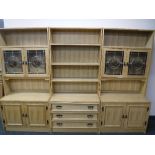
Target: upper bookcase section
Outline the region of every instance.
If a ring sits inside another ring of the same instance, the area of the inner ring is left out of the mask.
[[[109,46],[122,47],[126,47],[145,48],[152,48],[153,36],[153,31],[143,30],[127,30],[111,29],[104,29],[104,46]]]
[[[25,28],[21,29],[0,29],[0,46],[47,46],[48,44],[47,28]]]
[[[51,45],[63,45],[61,46],[69,45],[73,46],[80,45],[78,46],[82,45],[91,46],[100,46],[101,42],[101,29],[76,29],[73,28],[69,29],[50,29],[51,35],[51,40],[50,38]]]

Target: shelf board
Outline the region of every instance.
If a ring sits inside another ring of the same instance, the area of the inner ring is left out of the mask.
[[[147,79],[143,77],[103,77],[102,76],[101,81],[105,81],[118,80],[137,80],[144,81]]]
[[[98,66],[101,64],[97,63],[75,63],[71,62],[63,63],[59,62],[57,63],[52,63],[52,66]]]
[[[71,44],[57,43],[51,43],[51,46],[93,46],[91,47],[96,46],[98,47],[102,45],[100,44]]]
[[[19,102],[23,101],[21,102],[29,102],[27,101],[32,102],[36,102],[34,103],[43,102],[48,102],[48,101],[50,98],[50,93],[46,93],[32,92],[20,92],[22,93],[18,92],[20,93],[16,92],[18,93],[12,93],[8,95],[7,95],[2,98],[1,99],[2,102],[10,101],[12,103],[17,101]]]
[[[116,49],[129,49],[142,50],[152,50],[152,48],[144,47],[140,47],[126,46],[103,46],[103,48]]]
[[[86,78],[88,79],[84,78],[54,78],[53,77],[52,82],[96,82],[100,81],[98,79],[94,79]]]
[[[48,45],[14,45],[10,46],[4,45],[6,46],[1,46],[1,48],[48,48]]]
[[[98,95],[96,94],[85,94],[81,93],[83,94],[79,93],[54,93],[51,98],[50,101],[50,103],[55,104],[60,104],[60,102],[64,104],[66,103],[66,104],[70,103],[71,104],[79,103],[80,104],[88,104],[86,103],[90,104],[93,103],[93,104],[97,103],[95,104],[99,104],[100,101]],[[64,111],[61,112],[64,113]]]

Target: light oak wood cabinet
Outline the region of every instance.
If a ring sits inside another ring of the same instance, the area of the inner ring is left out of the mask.
[[[120,102],[116,100],[114,103],[103,102],[102,104],[101,111],[101,127],[103,132],[106,131],[106,132],[111,131],[125,132],[132,131],[140,131],[145,132],[147,127],[149,112],[149,103],[144,100],[144,102],[140,102],[142,101],[136,103],[135,101],[134,104],[131,100],[127,103],[128,102],[122,102],[123,98],[118,100],[120,100]],[[128,101],[128,96],[132,97],[132,95],[128,95],[127,97],[126,95],[126,101]],[[107,102],[108,100],[110,101],[112,99],[108,99]],[[117,96],[121,97],[120,95]],[[134,99],[133,100],[134,102]]]
[[[1,105],[1,107],[3,118],[3,123],[6,129],[8,130],[15,129],[20,131],[21,130],[34,129],[39,131],[40,129],[42,130],[43,128],[47,130],[49,125],[48,114],[47,115],[48,105],[43,103],[44,104],[38,103],[40,104],[28,103],[20,104],[22,103],[5,103]]]
[[[146,132],[149,115],[149,109],[150,105],[149,100],[145,97],[150,67],[154,36],[154,30],[117,29],[99,28],[54,28],[18,28],[0,29],[0,68],[2,71],[2,78],[0,74],[0,98],[4,92],[4,96],[0,100],[1,112],[3,117],[3,121],[6,131],[29,131],[72,132]]]

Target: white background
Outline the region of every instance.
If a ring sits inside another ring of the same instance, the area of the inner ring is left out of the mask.
[[[78,20],[65,19],[61,20],[51,19],[27,19],[5,19],[4,22],[4,27],[93,27],[118,28],[122,28],[141,29],[151,29],[155,30],[155,20],[141,19],[142,20],[130,19],[114,19],[94,20],[88,20],[80,19],[82,20],[76,19]],[[148,83],[147,92],[147,96],[148,98],[151,102],[151,108],[150,115],[155,115],[155,43],[154,45],[154,49],[153,53],[151,69]]]

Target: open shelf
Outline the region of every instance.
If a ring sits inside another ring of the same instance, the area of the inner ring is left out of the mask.
[[[90,79],[86,78],[88,79],[80,78],[54,78],[53,77],[52,82],[97,82],[100,80],[96,79]]]
[[[110,103],[113,102],[123,103],[127,104],[125,103],[127,102],[128,103],[143,103],[148,102],[149,104],[149,101],[146,97],[145,98],[143,94],[135,94],[137,93],[133,94],[121,93],[122,94],[116,93],[103,93],[105,94],[101,94],[101,98],[102,102],[108,103],[109,101]],[[126,102],[125,101],[124,103],[125,100]]]
[[[14,101],[29,102],[27,101],[36,102],[38,103],[39,102],[47,102],[49,100],[50,96],[50,94],[48,93],[42,93],[36,92],[38,93],[30,92],[18,92],[16,93],[12,93],[6,96],[1,99],[2,102],[11,101],[11,103]]]
[[[88,104],[93,103],[94,105],[95,101],[98,105],[99,99],[99,98],[97,94],[89,94],[73,93],[54,93],[51,99],[50,98],[50,102],[59,102],[57,103],[62,102],[81,102],[88,103],[86,102],[90,103]]]
[[[17,47],[22,46],[20,47],[26,46],[30,47],[31,46],[46,46],[48,45],[47,34],[47,28],[32,28],[30,29],[1,29],[0,32],[0,46],[5,46],[10,47],[8,46],[14,47],[19,46]]]
[[[152,48],[153,35],[153,31],[138,30],[127,30],[109,29],[105,29],[104,32],[104,46],[109,46],[109,47],[113,46],[118,47],[125,47],[130,48],[128,47],[137,48]]]
[[[96,46],[97,46],[97,47],[102,45],[100,44],[71,44],[67,43],[69,44],[57,43],[51,43],[51,46],[93,46],[91,47]]]
[[[100,41],[101,29],[51,29],[51,44],[67,44],[71,45],[75,44],[76,46],[81,44],[82,46],[85,45],[91,46],[90,45],[90,44],[95,45],[97,44],[97,47],[99,43],[100,45]]]
[[[66,63],[68,62],[65,63],[61,62],[55,62],[50,65],[55,66],[97,66],[101,65],[98,63],[79,63],[77,62],[78,63],[70,62]]]
[[[80,46],[79,47],[75,46],[63,46],[65,47],[59,46],[55,46],[53,47],[52,48],[52,62],[57,63],[57,62],[62,63],[99,63],[99,55],[100,49],[98,47],[94,47]]]

